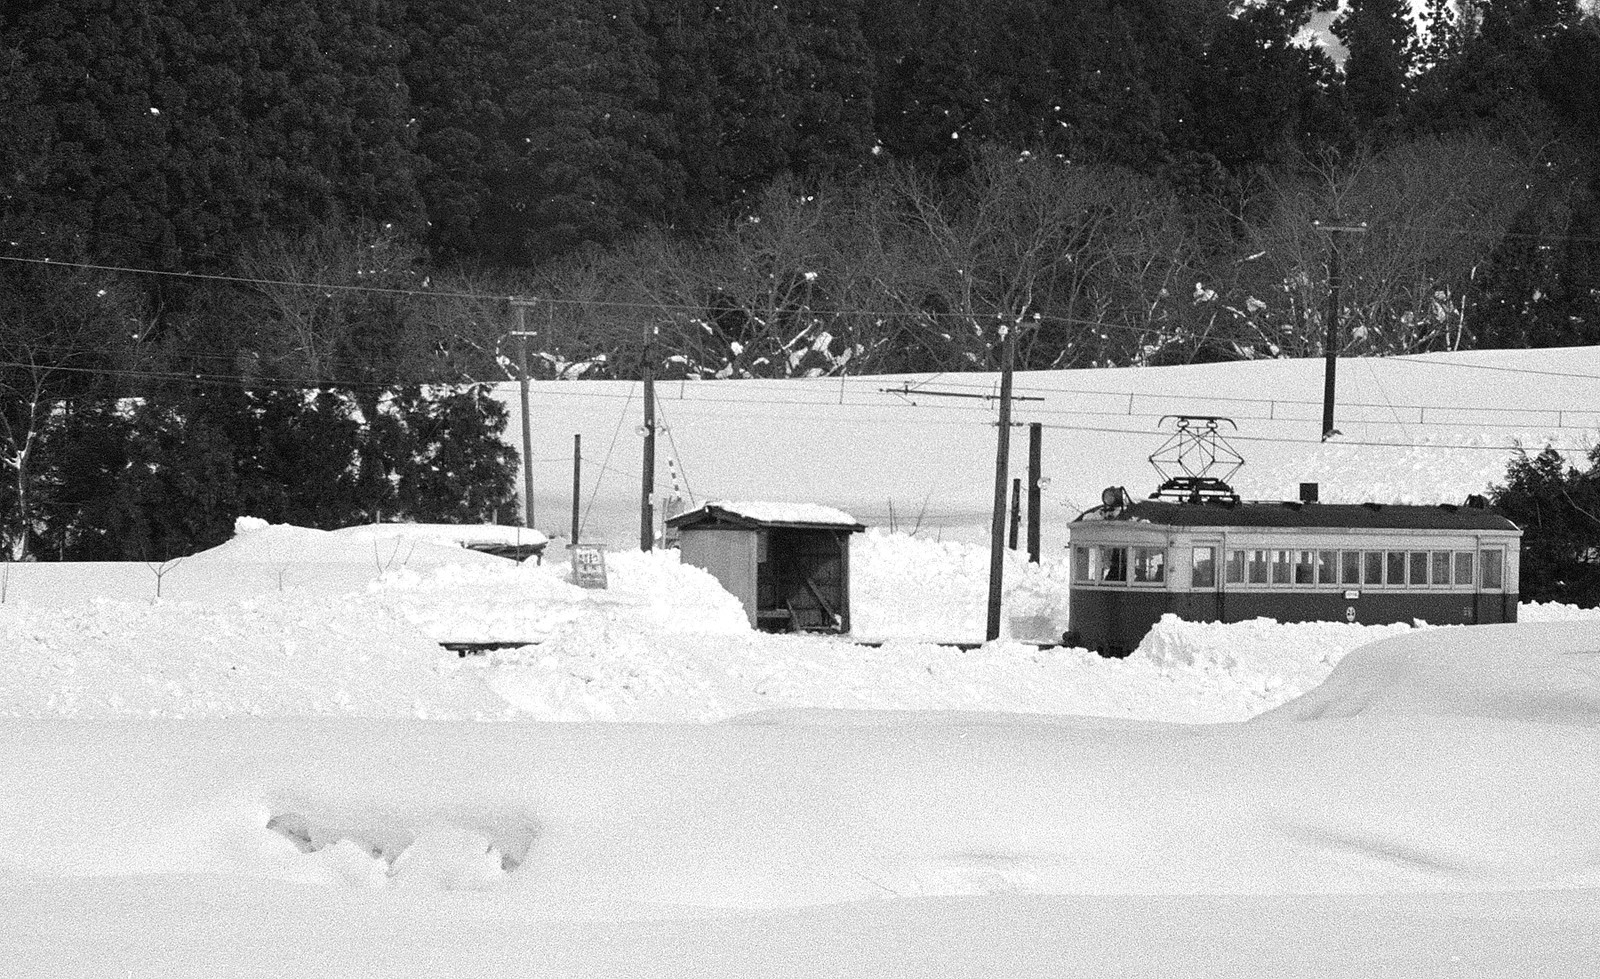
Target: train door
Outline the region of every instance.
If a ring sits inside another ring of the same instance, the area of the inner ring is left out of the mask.
[[[1211,538],[1195,538],[1190,543],[1189,581],[1176,583],[1188,592],[1187,613],[1184,617],[1192,621],[1224,621],[1224,604],[1226,597],[1223,587],[1224,542],[1221,537]]]
[[[1505,549],[1501,547],[1485,546],[1478,551],[1477,587],[1475,591],[1474,621],[1478,623],[1500,623],[1514,620],[1507,607]]]

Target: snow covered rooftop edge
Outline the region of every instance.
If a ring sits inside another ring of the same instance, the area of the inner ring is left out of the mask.
[[[765,524],[798,526],[832,526],[861,530],[866,528],[849,513],[833,508],[815,504],[776,503],[770,502],[713,500],[668,520],[672,526],[680,526],[719,514]]]

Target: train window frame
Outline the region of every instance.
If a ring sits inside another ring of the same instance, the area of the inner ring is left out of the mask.
[[[1343,586],[1351,586],[1360,587],[1362,578],[1362,552],[1358,550],[1341,550],[1339,554],[1339,563],[1340,567],[1338,583]]]
[[[1385,560],[1383,551],[1365,550],[1362,553],[1362,587],[1381,587],[1384,583]]]
[[[1408,552],[1404,550],[1384,550],[1384,584],[1392,586],[1405,587],[1408,558]]]
[[[1101,544],[1097,546],[1100,552],[1097,570],[1098,581],[1103,584],[1128,584],[1128,548],[1124,545]]]
[[[1499,548],[1481,548],[1478,555],[1479,588],[1484,591],[1501,592],[1505,590],[1506,567],[1504,550]],[[1494,568],[1494,584],[1490,583],[1490,567]]]
[[[1278,547],[1270,549],[1271,562],[1270,585],[1280,587],[1293,585],[1295,549]]]
[[[1214,590],[1217,585],[1217,564],[1216,557],[1219,550],[1218,544],[1191,544],[1191,565],[1190,587],[1196,590]],[[1206,570],[1202,577],[1202,568]]]
[[[1430,551],[1407,551],[1407,571],[1406,586],[1413,589],[1429,587],[1430,579]]]
[[[1074,547],[1073,562],[1073,582],[1078,583],[1091,583],[1097,580],[1098,557],[1098,548],[1094,545],[1079,544]]]
[[[1167,548],[1163,546],[1133,545],[1128,548],[1127,570],[1129,576],[1125,579],[1131,586],[1149,586],[1166,585]]]
[[[1242,585],[1246,584],[1248,562],[1248,549],[1242,548],[1228,548],[1226,552],[1223,581],[1225,585]]]
[[[1435,550],[1430,553],[1430,586],[1434,587],[1447,588],[1451,587],[1453,582],[1452,575],[1453,569],[1452,552],[1447,550]]]
[[[1454,585],[1459,588],[1476,588],[1476,551],[1460,550],[1454,553]]]
[[[1270,560],[1271,550],[1267,548],[1251,548],[1247,550],[1246,573],[1245,585],[1260,585],[1264,586],[1270,584]]]
[[[1322,585],[1336,585],[1338,581],[1338,551],[1331,549],[1316,549],[1315,554],[1315,565],[1314,572],[1315,584]]]

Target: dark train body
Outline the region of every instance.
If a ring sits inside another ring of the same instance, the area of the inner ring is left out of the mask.
[[[1084,513],[1070,527],[1072,582],[1067,642],[1113,656],[1127,655],[1165,612],[1192,621],[1238,622],[1264,616],[1284,622],[1328,620],[1375,624],[1421,620],[1437,625],[1510,622],[1517,618],[1520,529],[1483,505],[1324,504],[1313,502],[1246,502],[1233,498],[1128,501],[1125,494],[1108,490],[1107,504]]]

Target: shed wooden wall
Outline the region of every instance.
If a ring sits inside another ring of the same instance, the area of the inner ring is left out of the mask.
[[[685,528],[681,533],[680,558],[682,562],[708,571],[721,582],[722,586],[742,603],[752,628],[757,627],[758,532],[753,530]]]

